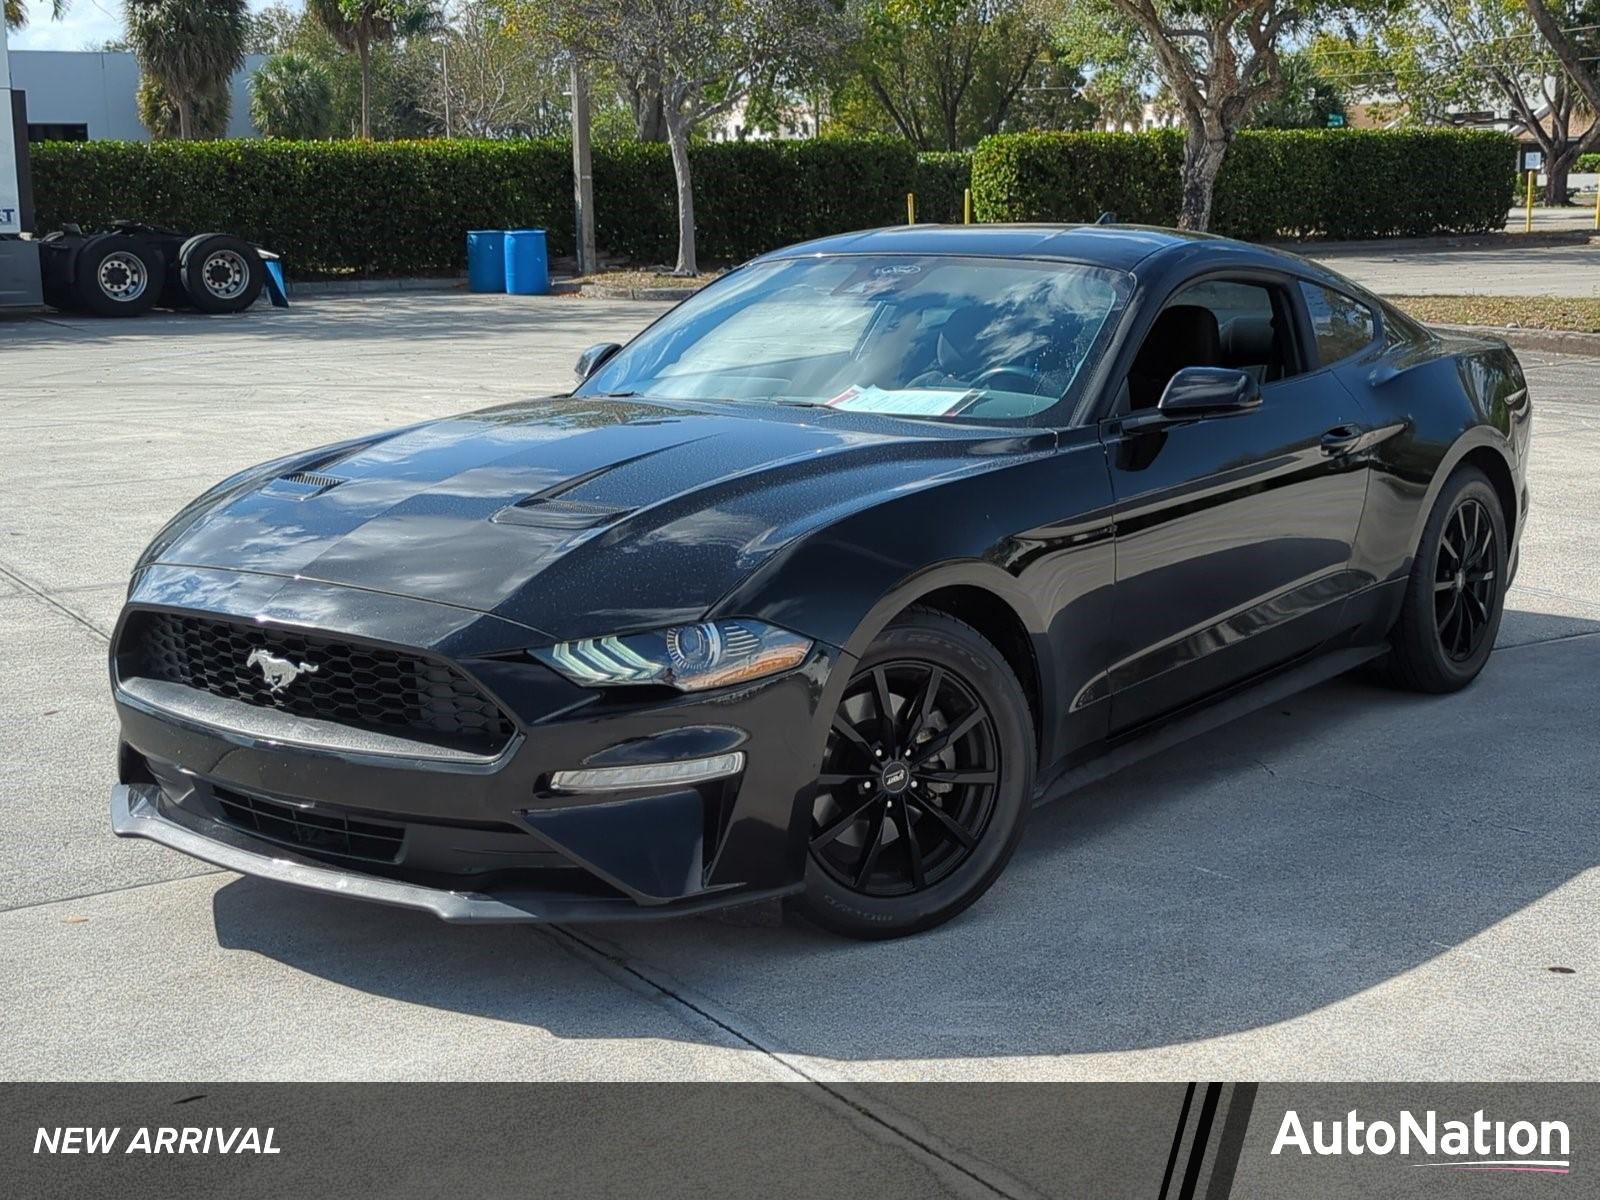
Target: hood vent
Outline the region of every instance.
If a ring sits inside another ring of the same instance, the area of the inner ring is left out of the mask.
[[[575,532],[594,528],[624,516],[631,510],[613,506],[541,495],[532,497],[502,509],[491,518],[495,523],[517,525],[543,529]]]
[[[346,481],[342,478],[313,471],[297,471],[273,480],[262,489],[263,494],[284,499],[303,500],[322,494]]]
[[[345,481],[341,478],[325,474],[307,471],[299,471],[282,478],[287,482],[325,489],[332,487]]]

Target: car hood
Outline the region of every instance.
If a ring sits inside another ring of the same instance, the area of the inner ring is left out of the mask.
[[[283,575],[428,600],[495,614],[559,639],[694,620],[750,573],[805,533],[881,496],[893,495],[996,464],[996,454],[1047,444],[1049,434],[766,406],[562,398],[500,406],[278,461],[226,481],[185,510],[153,544],[142,565],[156,562]]]

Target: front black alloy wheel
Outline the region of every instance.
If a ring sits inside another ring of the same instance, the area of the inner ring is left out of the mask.
[[[1481,471],[1468,466],[1455,472],[1442,489],[1417,550],[1399,620],[1392,635],[1388,671],[1395,683],[1413,690],[1440,693],[1457,690],[1473,680],[1488,660],[1502,618],[1509,548],[1505,520],[1498,493]]]
[[[1031,716],[1015,676],[1001,654],[970,627],[942,613],[915,610],[888,628],[859,664],[833,714],[811,813],[805,911],[816,923],[849,936],[879,938],[913,933],[947,920],[976,900],[998,876],[1021,834],[1031,793],[1034,755]]]

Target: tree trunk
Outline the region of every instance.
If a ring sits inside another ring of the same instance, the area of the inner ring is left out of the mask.
[[[178,122],[178,138],[184,141],[191,140],[193,133],[192,104],[187,95],[179,95],[175,100]]]
[[[666,140],[663,98],[658,72],[647,72],[639,86],[633,90],[632,98],[635,118],[637,140],[648,142],[660,142]]]
[[[692,276],[698,274],[695,239],[694,207],[689,156],[689,131],[687,122],[679,112],[667,111],[665,121],[676,183],[679,233],[677,262],[673,274],[680,276]]]
[[[1583,100],[1584,107],[1591,112],[1600,113],[1600,82],[1584,65],[1584,60],[1560,23],[1550,11],[1544,0],[1523,0],[1536,27],[1561,63],[1566,81],[1576,87]]]
[[[636,115],[636,139],[643,142],[660,142],[665,140],[664,124],[659,94],[645,99]]]
[[[1215,183],[1231,139],[1231,134],[1222,127],[1221,122],[1213,118],[1189,121],[1182,171],[1182,195],[1178,227],[1187,230],[1206,232],[1210,226]]]
[[[1548,206],[1564,206],[1568,204],[1567,189],[1572,156],[1564,153],[1559,156],[1546,159],[1546,183],[1544,191],[1544,203]]]
[[[360,137],[365,140],[370,140],[370,45],[364,37],[357,40],[357,48],[360,66]]]

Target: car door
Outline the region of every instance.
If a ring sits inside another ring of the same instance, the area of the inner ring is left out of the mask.
[[[1293,281],[1273,274],[1192,279],[1175,290],[1160,311],[1131,363],[1114,412],[1100,424],[1111,473],[1116,531],[1115,610],[1110,675],[1112,731],[1124,732],[1315,650],[1339,636],[1345,600],[1357,583],[1349,564],[1366,492],[1366,467],[1351,454],[1363,429],[1363,412],[1331,371],[1320,368],[1302,300]],[[1137,428],[1124,417],[1154,405],[1172,371],[1190,364],[1248,369],[1260,382],[1262,403],[1247,412]]]

